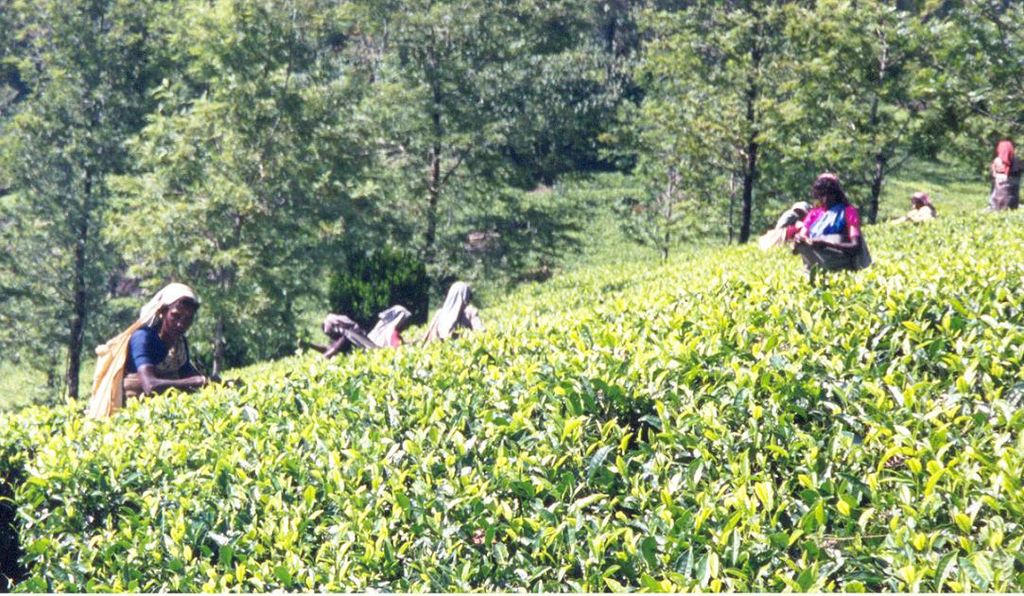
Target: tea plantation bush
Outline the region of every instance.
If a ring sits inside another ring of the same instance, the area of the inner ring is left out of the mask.
[[[868,228],[876,266],[859,273],[832,276],[826,287],[810,289],[793,254],[763,254],[750,247],[689,253],[662,267],[591,269],[523,292],[486,313],[489,330],[448,344],[357,354],[329,362],[302,355],[249,370],[245,387],[154,397],[106,421],[84,421],[75,409],[36,410],[0,418],[0,465],[14,492],[27,575],[18,590],[266,591],[271,590],[768,590],[1024,590],[1024,500],[1020,472],[1024,467],[1024,322],[1022,214],[954,217],[919,227]]]

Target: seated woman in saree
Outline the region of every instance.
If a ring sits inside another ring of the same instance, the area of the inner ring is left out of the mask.
[[[990,166],[990,170],[992,177],[992,189],[989,201],[989,211],[999,211],[1009,209],[1013,210],[1018,209],[1022,168],[1019,160],[1015,160],[1015,149],[1011,140],[1002,140],[997,144],[995,157]]]
[[[161,290],[142,311],[147,322],[132,334],[128,358],[125,367],[124,388],[126,398],[165,392],[172,388],[191,391],[208,384],[211,380],[200,373],[191,362],[186,333],[192,325],[200,304],[194,292],[187,285],[174,283]],[[146,316],[146,308],[152,309],[152,313]]]
[[[199,305],[197,297],[187,285],[172,283],[163,288],[142,308],[138,319],[124,331],[96,348],[97,360],[87,415],[93,418],[109,417],[123,406],[125,396],[135,396],[163,391],[172,387],[188,390],[204,386],[210,381],[198,372],[190,361],[185,333],[191,325]]]
[[[483,325],[479,317],[478,309],[470,303],[472,292],[469,286],[464,282],[454,282],[450,288],[444,303],[435,316],[421,343],[443,340],[457,336],[462,329],[483,330]]]
[[[819,269],[830,270],[858,270],[871,265],[871,259],[862,235],[858,210],[848,200],[837,177],[829,172],[819,176],[812,185],[811,193],[817,204],[796,227],[794,235],[794,252],[802,257],[812,285]]]
[[[936,210],[928,194],[923,192],[916,192],[911,197],[911,208],[906,215],[893,220],[893,223],[903,223],[905,222],[918,223],[934,219],[937,215]]]

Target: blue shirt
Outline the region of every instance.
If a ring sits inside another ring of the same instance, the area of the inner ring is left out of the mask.
[[[136,373],[141,366],[148,365],[156,366],[163,362],[170,350],[159,337],[159,325],[149,327],[144,327],[137,330],[131,336],[129,346],[129,353],[125,369],[126,373]],[[185,346],[186,362],[178,371],[180,377],[192,376],[199,373],[191,364],[187,340]]]

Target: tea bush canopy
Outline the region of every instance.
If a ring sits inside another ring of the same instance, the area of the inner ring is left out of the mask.
[[[207,389],[193,395],[167,394],[136,404],[106,422],[82,419],[80,405],[26,410],[0,418],[0,477],[12,493],[26,574],[15,590],[216,591],[324,590],[769,591],[1017,591],[1024,585],[1017,559],[1024,540],[1024,498],[1018,473],[1024,463],[1024,372],[1024,310],[1019,289],[1024,278],[1020,229],[1024,216],[954,214],[923,226],[868,227],[875,265],[861,272],[832,276],[824,287],[808,288],[795,256],[743,247],[699,250],[673,257],[665,266],[593,267],[524,289],[488,312],[488,331],[434,346],[359,353],[331,362],[304,355],[248,368],[244,387]]]
[[[1022,136],[1024,2],[835,0],[813,2],[420,0],[0,0],[0,411],[0,457],[0,588],[27,591],[341,591],[1022,590],[1022,400],[1021,214],[981,214],[995,141]],[[243,382],[142,400],[108,421],[85,420],[82,387],[91,349],[130,324],[148,292],[174,280],[193,286],[206,305],[190,334],[190,358],[213,374],[229,370]],[[914,191],[936,196],[939,219],[923,227],[872,225],[865,231],[876,265],[809,288],[796,257],[739,246],[771,225],[822,171],[835,172],[869,224],[902,214]],[[424,319],[454,279],[472,284],[487,330],[437,345],[358,353],[330,362],[295,348],[320,340],[319,322],[331,310],[363,319],[399,300]]]

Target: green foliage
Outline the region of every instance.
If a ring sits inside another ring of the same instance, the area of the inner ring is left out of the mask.
[[[26,570],[20,559],[25,554],[19,535],[20,524],[17,519],[17,502],[15,498],[15,488],[25,480],[25,468],[28,461],[34,457],[41,444],[37,439],[54,434],[63,423],[70,419],[76,419],[81,415],[77,408],[56,408],[49,409],[27,409],[22,414],[28,417],[15,427],[6,427],[0,439],[0,591],[11,592],[15,583],[25,578]]]
[[[632,221],[645,232],[637,237],[669,237],[675,228],[708,227],[703,233],[747,241],[746,227],[761,228],[793,201],[806,198],[809,180],[822,171],[837,171],[869,222],[875,223],[886,181],[915,156],[933,157],[945,150],[962,162],[967,145],[976,169],[980,153],[991,152],[996,129],[1005,137],[1018,129],[1005,109],[1018,103],[1013,98],[1019,82],[1012,82],[1001,56],[1017,55],[1023,29],[1013,18],[1019,8],[997,8],[994,3],[968,2],[950,18],[925,9],[912,11],[889,2],[832,0],[820,2],[740,3],[692,2],[681,8],[648,11],[641,22],[650,39],[636,65],[635,75],[644,92],[643,101],[621,109],[622,128],[615,137],[614,152],[637,155],[636,173],[649,189]],[[1001,88],[972,103],[977,88],[992,88],[989,76],[996,76]],[[677,192],[669,193],[666,179],[680,177]],[[1000,116],[986,106],[997,96]],[[974,17],[978,24],[961,27],[961,20]],[[689,200],[669,200],[672,194]],[[679,216],[687,206],[693,212]]]
[[[185,2],[169,27],[173,41],[168,50],[178,69],[154,92],[161,106],[132,145],[138,171],[112,180],[121,202],[106,231],[131,262],[131,273],[146,280],[145,289],[153,291],[169,279],[191,283],[207,305],[197,323],[193,344],[199,353],[212,354],[214,372],[225,366],[286,354],[295,346],[295,303],[302,296],[317,292],[324,262],[336,247],[347,223],[358,223],[361,211],[347,183],[360,167],[360,130],[338,110],[356,96],[362,80],[323,48],[341,33],[334,3],[297,0],[285,3],[259,5],[243,2]]]
[[[647,190],[637,177],[613,173],[607,173],[588,177],[567,177],[554,187],[554,196],[549,200],[562,202],[575,207],[580,230],[576,238],[580,245],[580,254],[561,263],[562,267],[572,270],[596,265],[631,264],[636,261],[654,258],[657,252],[642,244],[635,242],[627,226],[623,226],[621,211],[624,206],[637,203]]]
[[[356,320],[373,325],[378,313],[392,305],[399,304],[409,309],[414,323],[425,323],[427,318],[430,293],[430,280],[427,275],[425,266],[414,256],[387,249],[372,252],[357,253],[349,257],[344,267],[333,272],[329,279],[328,298],[333,312],[344,313]]]
[[[916,15],[882,1],[856,2],[836,0],[816,3],[813,9],[800,10],[794,7],[787,34],[805,59],[793,66],[793,81],[786,84],[792,97],[783,118],[801,141],[785,148],[791,159],[817,164],[820,169],[839,173],[847,186],[864,196],[865,220],[875,223],[882,186],[891,173],[898,170],[910,155],[929,153],[942,134],[930,126],[938,116],[929,112],[940,106],[934,63],[935,31]]]
[[[16,71],[22,97],[0,124],[0,244],[5,257],[0,273],[0,347],[8,360],[47,373],[53,396],[63,387],[76,394],[82,348],[103,335],[89,323],[106,301],[106,279],[119,263],[99,232],[111,206],[106,177],[128,167],[124,141],[138,130],[153,101],[145,93],[160,66],[151,48],[160,46],[160,32],[146,29],[159,11],[154,2],[104,1],[9,2],[3,8],[12,30],[4,32],[12,46],[5,47],[4,67]]]
[[[1019,139],[1024,131],[1024,118],[1019,107],[1024,99],[1024,87],[1021,83],[1021,70],[1015,57],[1024,54],[1024,5],[1018,2],[990,2],[983,0],[967,0],[957,3],[946,19],[936,20],[936,61],[932,69],[935,88],[941,91],[941,122],[933,124],[944,131],[941,150],[945,157],[970,165],[980,173],[987,172],[987,166],[993,157],[996,142],[1004,138]]]
[[[783,251],[766,254],[749,247],[693,252],[657,268],[641,263],[583,270],[528,289],[487,312],[488,331],[436,346],[365,352],[329,362],[308,354],[246,370],[241,388],[211,388],[195,395],[171,393],[134,404],[110,421],[84,421],[63,409],[32,411],[0,419],[0,437],[19,454],[6,465],[24,471],[16,495],[29,574],[18,590],[267,591],[278,589],[344,591],[603,590],[866,591],[1020,590],[1024,582],[1015,561],[1024,543],[1024,501],[1017,472],[1023,464],[1024,312],[1019,293],[1024,267],[1006,255],[1019,254],[1021,214],[945,216],[927,225],[867,228],[876,264],[865,272],[832,275],[824,287],[808,288],[796,258]]]
[[[34,369],[53,398],[75,386],[82,353],[128,323],[131,311],[112,301],[135,300],[172,278],[195,284],[208,305],[193,334],[197,354],[221,367],[289,353],[324,300],[328,270],[348,246],[387,246],[419,254],[436,288],[457,277],[501,289],[548,276],[591,239],[577,222],[605,218],[605,213],[583,213],[592,203],[546,202],[580,195],[559,188],[597,170],[615,167],[642,188],[617,215],[624,233],[666,254],[687,244],[732,241],[769,224],[783,207],[806,196],[808,181],[824,168],[838,169],[860,205],[884,194],[889,175],[910,155],[945,156],[982,173],[996,138],[1020,133],[1021,5],[1007,2],[900,2],[900,12],[881,2],[628,2],[547,1],[295,0],[261,4],[243,1],[0,0],[0,349],[5,363]],[[142,290],[129,298],[115,289],[126,277]],[[482,234],[495,240],[485,250],[467,249]]]
[[[788,14],[782,7],[788,3],[738,3],[694,2],[680,9],[649,10],[641,22],[651,39],[636,67],[636,76],[646,93],[637,108],[625,110],[624,119],[638,155],[638,172],[648,183],[648,210],[668,214],[689,206],[688,224],[744,242],[761,221],[766,220],[765,209],[774,195],[787,190],[793,165],[783,163],[783,147],[792,140],[778,117],[788,98],[781,83],[797,57],[784,35]],[[663,215],[655,221],[654,228],[671,229],[673,218]],[[666,194],[667,180],[674,176],[681,178],[675,192]],[[686,197],[686,201],[665,199],[667,195]],[[665,203],[679,204],[669,211]]]
[[[618,97],[601,54],[594,52],[586,34],[596,16],[590,3],[567,0],[549,3],[397,0],[390,2],[353,2],[348,9],[361,25],[353,34],[365,45],[381,49],[365,59],[373,81],[358,111],[372,121],[381,139],[375,146],[376,167],[367,174],[366,194],[388,215],[389,241],[418,249],[434,281],[465,273],[463,247],[467,233],[488,229],[498,212],[519,212],[517,188],[531,188],[537,178],[550,178],[572,163],[587,162],[596,151],[596,127],[609,116]]]

